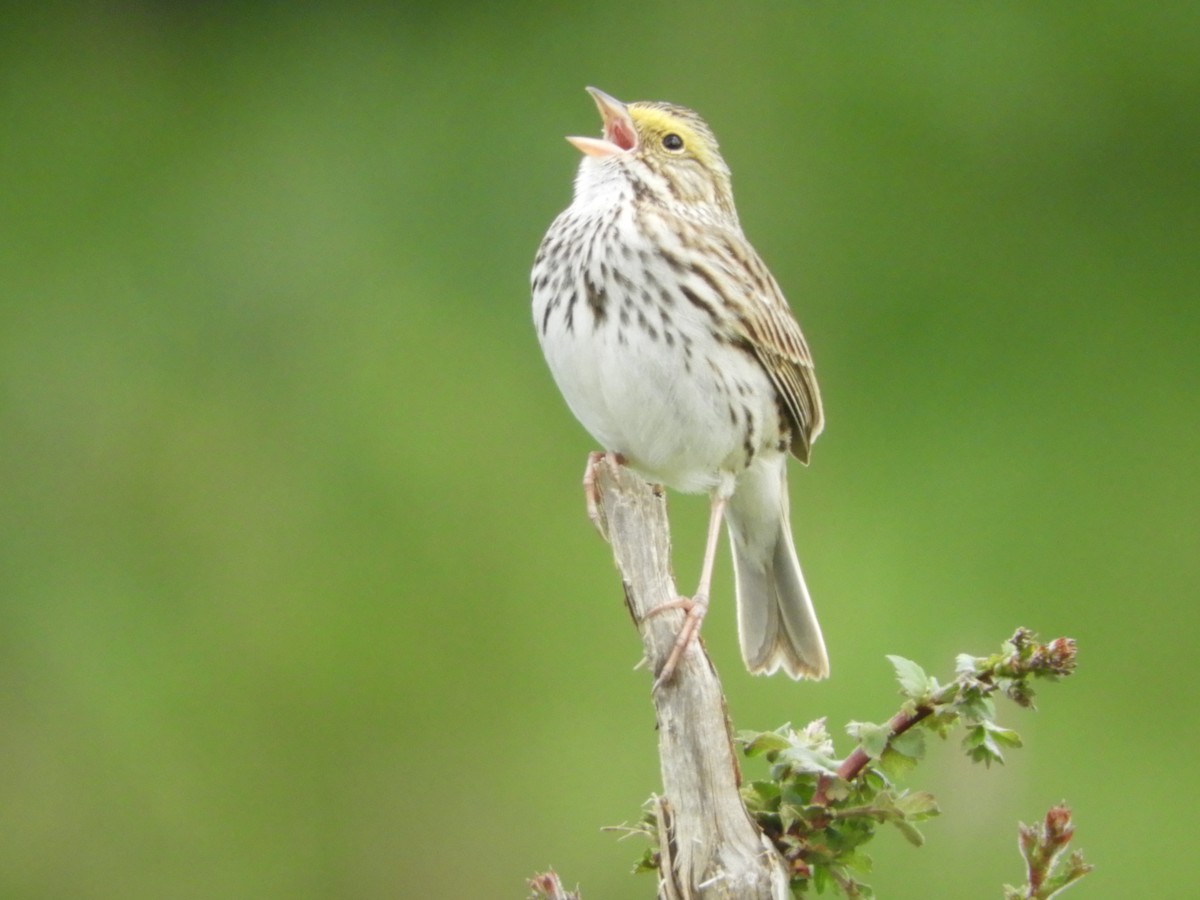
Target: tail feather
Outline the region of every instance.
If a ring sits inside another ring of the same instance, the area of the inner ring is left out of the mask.
[[[779,462],[758,463],[743,475],[729,503],[727,519],[733,551],[740,641],[744,662],[753,674],[770,674],[781,668],[793,678],[821,679],[829,675],[829,664],[823,638],[798,560],[790,528],[786,482],[786,458],[780,457]]]

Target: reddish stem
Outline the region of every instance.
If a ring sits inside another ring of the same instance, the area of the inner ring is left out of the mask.
[[[889,744],[896,738],[917,724],[932,713],[935,707],[931,704],[923,704],[909,712],[901,711],[895,714],[888,722],[889,734],[888,740]],[[837,771],[837,777],[846,781],[850,781],[857,777],[870,762],[870,757],[860,745],[846,758]],[[816,805],[827,805],[829,801],[827,792],[834,780],[828,776],[821,776],[811,802]]]

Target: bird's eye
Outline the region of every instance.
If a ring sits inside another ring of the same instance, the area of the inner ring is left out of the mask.
[[[662,138],[662,144],[667,150],[674,151],[682,150],[684,146],[684,141],[677,133],[669,133]]]

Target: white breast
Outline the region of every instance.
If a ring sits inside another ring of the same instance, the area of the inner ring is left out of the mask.
[[[640,236],[633,225],[630,203],[607,204],[605,192],[584,192],[550,229],[534,269],[534,316],[546,360],[572,412],[605,449],[619,452],[643,475],[683,491],[704,491],[717,484],[721,472],[740,472],[757,452],[776,443],[778,427],[775,392],[764,370],[748,349],[712,339],[712,317],[682,294],[679,277],[659,253],[665,236],[657,234],[653,243]]]

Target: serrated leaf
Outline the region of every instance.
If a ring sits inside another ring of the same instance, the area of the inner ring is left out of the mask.
[[[931,692],[931,683],[929,677],[917,663],[900,656],[888,655],[887,659],[892,663],[903,694],[907,697],[917,702],[922,702],[926,700]]]
[[[981,724],[967,728],[962,741],[964,748],[968,749],[972,749],[983,744],[987,738],[987,732],[984,726]]]
[[[970,759],[975,762],[982,762],[985,766],[990,768],[992,762],[1003,764],[1004,760],[1002,754],[995,748],[994,744],[989,744],[985,742],[985,744],[969,749],[967,754]]]
[[[1016,731],[999,726],[991,722],[984,723],[990,737],[1000,744],[1014,748],[1019,748],[1023,746],[1022,740]]]
[[[993,738],[987,723],[981,723],[967,729],[962,744],[968,755],[973,761],[982,762],[989,767],[992,761],[1003,763],[1003,757],[999,747]]]
[[[878,759],[887,747],[890,732],[886,725],[864,722],[850,722],[846,728],[847,732],[859,741],[863,749],[871,759]]]
[[[924,791],[913,791],[896,798],[896,807],[907,816],[919,820],[925,819],[940,814],[940,809],[935,798],[931,793]]]
[[[974,690],[964,692],[956,703],[961,715],[968,719],[979,721],[994,719],[995,715],[994,703],[991,698]]]

